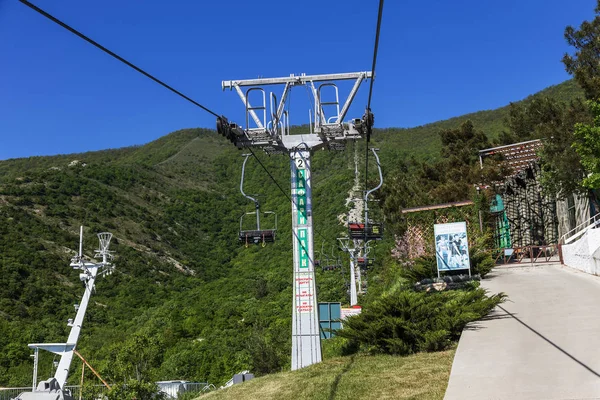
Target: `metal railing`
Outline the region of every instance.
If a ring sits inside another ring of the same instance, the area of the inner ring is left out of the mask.
[[[495,250],[494,258],[495,264],[509,264],[513,263],[517,264],[528,263],[546,263],[554,261],[559,261],[559,245],[555,244],[549,245],[534,245],[521,247],[507,248],[499,249]]]
[[[559,241],[560,244],[568,244],[572,242],[583,235],[587,230],[595,228],[600,225],[600,212],[595,215],[591,217],[586,221],[578,225],[574,228],[569,231],[560,238]]]
[[[16,397],[22,392],[27,391],[31,391],[31,386],[27,387],[9,388],[0,388],[0,400],[11,400]]]
[[[31,392],[33,387],[29,386],[27,387],[0,388],[0,400],[11,400],[15,398],[20,394],[24,392]],[[74,398],[79,398],[80,386],[78,385],[64,387],[69,390]],[[94,385],[99,387],[101,393],[107,392],[107,388],[103,385]]]
[[[199,394],[217,389],[214,385],[207,382],[186,382],[182,384],[183,390],[173,394],[167,392],[171,399],[176,399],[176,396],[181,394],[191,392]],[[0,400],[12,400],[24,392],[31,392],[32,386],[26,387],[0,388]],[[72,396],[77,399],[79,398],[80,389],[80,385],[65,386],[65,388],[71,391]],[[94,385],[99,388],[101,393],[105,393],[108,389],[103,385]]]

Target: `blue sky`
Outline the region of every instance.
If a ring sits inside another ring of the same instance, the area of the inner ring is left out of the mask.
[[[152,0],[54,1],[34,0],[35,4],[210,108],[240,123],[244,120],[243,106],[235,93],[221,90],[221,80],[282,76],[303,73],[312,74],[370,70],[378,0],[342,0],[290,2],[277,0],[164,1]],[[386,1],[372,105],[378,127],[411,127],[475,111],[499,107],[569,78],[559,60],[569,49],[563,37],[564,28],[593,18],[594,0],[507,0],[500,2],[473,0]],[[15,0],[0,0],[0,159],[78,152],[147,143],[174,130],[189,127],[214,127],[214,117],[178,97],[61,28]],[[296,90],[292,95],[292,124],[307,123],[307,94]],[[368,86],[364,85],[347,117],[362,116]]]

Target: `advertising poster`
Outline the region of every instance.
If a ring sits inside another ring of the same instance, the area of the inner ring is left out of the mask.
[[[348,308],[341,308],[341,320],[343,320],[350,316],[354,316],[360,314],[362,310],[361,306],[359,306],[355,305],[355,306]]]
[[[434,225],[435,246],[438,272],[467,269],[470,270],[470,264],[466,226],[466,222],[455,222],[457,223],[437,224]]]

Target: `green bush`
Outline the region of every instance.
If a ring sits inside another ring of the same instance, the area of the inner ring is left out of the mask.
[[[481,318],[487,314],[506,297],[502,294],[487,296],[485,290],[472,285],[468,290],[427,293],[406,290],[383,297],[378,301],[364,308],[360,315],[348,318],[344,323],[344,329],[337,332],[338,336],[359,344],[362,349],[370,352],[405,355],[421,351],[437,351],[445,349],[458,339],[466,324]]]
[[[358,351],[358,343],[355,341],[347,339],[343,337],[335,336],[331,338],[326,340],[322,340],[322,351],[323,359],[327,359],[345,356],[353,354]],[[336,331],[336,333],[340,331]]]
[[[409,283],[413,284],[424,279],[432,279],[437,276],[437,268],[435,256],[421,256],[412,261],[409,261],[403,264],[399,271],[402,278],[406,279]]]
[[[495,265],[494,261],[492,257],[492,253],[489,248],[488,244],[490,240],[488,236],[482,236],[477,238],[469,250],[470,254],[472,274],[479,274],[482,278],[490,272]]]
[[[125,385],[114,385],[107,394],[107,400],[166,400],[167,396],[164,392],[160,392],[158,387],[155,383],[139,381],[131,379]]]

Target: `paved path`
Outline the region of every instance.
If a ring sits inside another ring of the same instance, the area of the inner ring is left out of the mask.
[[[521,400],[525,399],[548,400],[600,399],[600,277],[592,276],[557,264],[533,267],[496,268],[481,285],[492,293],[505,292],[510,298],[484,320],[471,325],[462,334],[454,360],[445,400]]]

